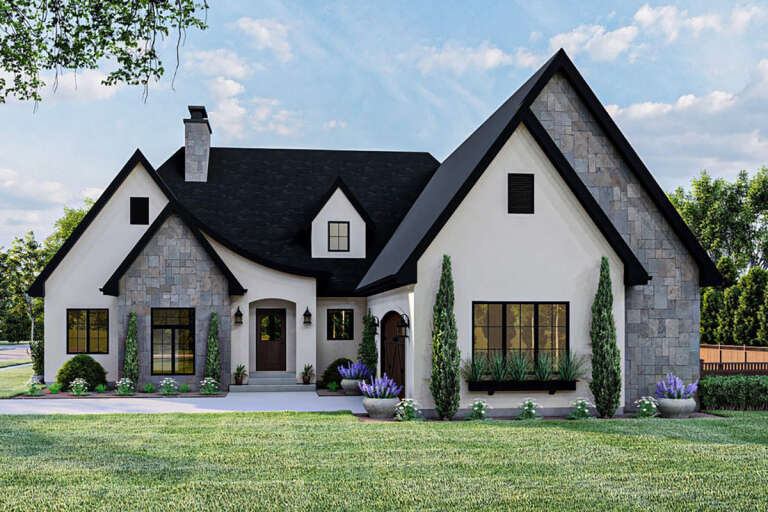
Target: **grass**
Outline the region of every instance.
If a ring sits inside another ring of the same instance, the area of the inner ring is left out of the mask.
[[[20,394],[24,392],[26,383],[32,375],[32,366],[24,366],[24,367],[5,369],[0,372],[0,398],[9,398]],[[2,412],[2,406],[0,406],[0,412]]]
[[[27,344],[30,342],[26,341],[12,342],[4,340],[0,340],[0,345],[16,345]]]
[[[768,443],[767,412],[727,413],[724,419],[581,421],[362,423],[350,414],[258,413],[20,417],[0,416],[0,499],[7,510],[114,510],[448,510],[696,510],[758,510],[768,502]]]
[[[32,360],[28,358],[26,359],[18,359],[14,360],[0,361],[0,368],[2,368],[24,364],[30,363],[33,361]]]

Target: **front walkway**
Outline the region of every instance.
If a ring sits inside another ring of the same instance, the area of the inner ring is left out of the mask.
[[[261,392],[259,393],[230,393],[224,397],[204,398],[117,398],[101,399],[97,398],[42,400],[30,399],[16,399],[0,400],[0,414],[99,414],[122,413],[196,413],[274,411],[290,411],[305,412],[349,410],[355,413],[364,413],[361,396],[342,396],[320,397],[314,393],[304,392]]]

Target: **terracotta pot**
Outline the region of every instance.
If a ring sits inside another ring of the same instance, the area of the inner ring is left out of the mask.
[[[692,412],[696,411],[696,403],[693,398],[683,399],[673,399],[663,398],[658,400],[658,409],[662,417],[667,418],[688,418]]]
[[[302,375],[302,378],[303,384],[307,385],[310,384],[311,378],[312,377],[308,376]]]
[[[363,405],[367,412],[370,418],[379,419],[392,419],[394,416],[395,410],[400,400],[399,398],[373,398],[365,397],[363,400]]]
[[[344,391],[346,395],[354,396],[362,394],[359,389],[359,384],[361,381],[357,379],[341,379],[341,386]]]
[[[247,374],[245,375],[240,375],[242,376],[235,375],[234,379],[235,381],[235,385],[243,385],[247,384],[248,380],[248,376]]]

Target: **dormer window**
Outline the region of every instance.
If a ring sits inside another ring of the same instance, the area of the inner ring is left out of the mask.
[[[349,252],[350,248],[349,231],[350,223],[347,221],[328,221],[328,252]]]

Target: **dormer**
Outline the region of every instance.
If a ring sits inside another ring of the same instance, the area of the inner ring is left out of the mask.
[[[337,178],[321,203],[320,207],[311,224],[311,249],[313,258],[366,258],[367,215],[341,178]]]

